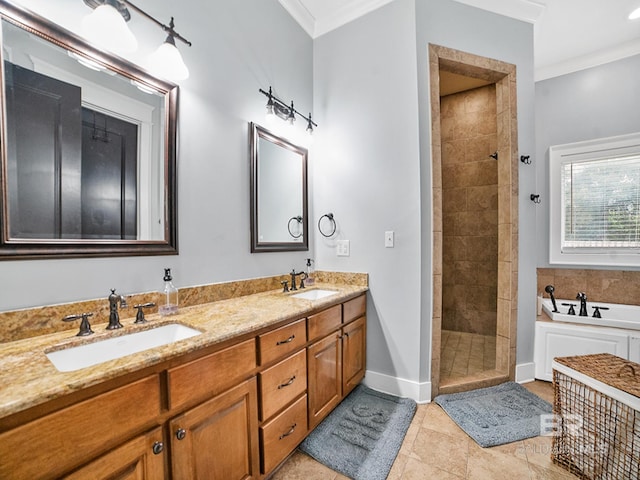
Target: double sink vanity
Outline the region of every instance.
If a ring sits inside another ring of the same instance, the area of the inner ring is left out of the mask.
[[[72,329],[0,344],[0,383],[0,479],[69,478],[207,478],[220,479],[263,478],[269,476],[325,416],[364,378],[366,343],[366,282],[324,283],[296,292],[269,290],[181,308],[178,314],[167,317],[151,314],[146,324],[134,325],[132,319],[123,319],[124,329],[108,331],[95,319],[94,335],[79,338]]]
[[[0,479],[256,479],[270,476],[305,437],[365,376],[367,274],[315,272],[315,286],[296,292],[282,292],[281,276],[180,289],[180,312],[167,318],[151,312],[146,323],[137,324],[122,311],[122,329],[106,330],[109,315],[107,298],[0,313]],[[9,74],[1,79],[6,116],[0,169],[9,173],[0,180],[4,208],[0,209],[0,260],[47,258],[177,255],[177,133],[178,85],[153,77],[136,65],[85,42],[81,37],[7,0],[0,0],[1,58]],[[251,174],[251,253],[309,251],[309,214],[307,194],[307,152],[250,121],[249,135]],[[127,148],[106,148],[105,136],[125,118],[129,119]],[[134,295],[132,305],[145,308],[159,303],[160,295],[153,292]],[[77,192],[121,191],[119,198],[90,196],[91,203]],[[45,111],[57,112],[60,96],[69,115],[48,117]],[[81,319],[81,336],[76,336],[77,327],[61,320]],[[48,158],[63,159],[64,170]],[[73,133],[59,142],[58,132]],[[61,185],[49,193],[46,185]],[[96,164],[115,167],[97,169]]]

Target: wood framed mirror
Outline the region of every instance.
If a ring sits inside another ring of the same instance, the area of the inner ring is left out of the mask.
[[[177,254],[176,159],[177,85],[155,78],[134,64],[93,47],[74,34],[6,0],[0,0],[2,108],[0,191],[0,260],[15,259],[96,256],[158,255]]]
[[[308,150],[295,144],[254,123],[250,123],[251,197],[251,253],[282,251],[308,251],[309,233],[308,226],[307,173]]]

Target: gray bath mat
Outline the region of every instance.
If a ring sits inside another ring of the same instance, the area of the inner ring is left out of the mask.
[[[552,409],[551,405],[515,382],[509,382],[497,386],[459,393],[440,395],[436,397],[434,401],[443,408],[448,415],[470,436],[482,447],[489,447],[513,442],[540,435],[540,414],[551,414]]]
[[[359,384],[354,390],[300,445],[301,450],[332,469],[355,480],[382,480],[386,479],[401,446],[402,442],[416,410],[416,403],[410,399],[401,398],[375,391]]]

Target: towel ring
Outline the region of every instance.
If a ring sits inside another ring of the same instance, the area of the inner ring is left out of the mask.
[[[303,219],[302,216],[293,216],[288,222],[287,228],[290,235],[294,238],[300,238],[304,232],[300,232],[297,236],[293,234],[290,227],[291,225],[292,220],[296,220],[299,224],[301,224]]]
[[[318,228],[320,232],[323,236],[328,238],[330,237],[335,233],[336,229],[336,224],[333,213],[328,213],[321,216],[318,222]],[[332,224],[333,229],[332,227],[331,233],[327,234],[322,230],[321,225],[322,219],[326,217]]]

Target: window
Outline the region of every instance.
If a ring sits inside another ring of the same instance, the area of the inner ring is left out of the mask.
[[[640,133],[550,147],[550,264],[606,265],[640,265]]]

